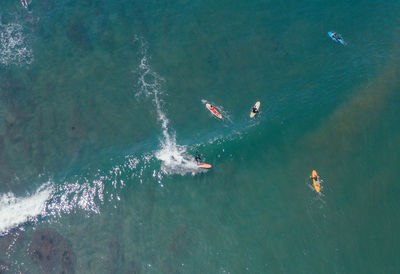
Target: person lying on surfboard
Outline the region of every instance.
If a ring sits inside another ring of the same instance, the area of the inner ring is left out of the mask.
[[[257,113],[260,111],[255,107],[253,107],[252,110],[253,113]]]
[[[343,38],[338,34],[334,32],[333,34],[332,32],[332,38],[333,38],[339,41],[343,41]]]
[[[222,115],[218,112],[217,108],[212,105],[208,103],[205,105],[208,110],[215,116],[220,119],[222,119]]]
[[[221,115],[219,113],[213,105],[212,106],[211,104],[210,109],[214,114],[218,116],[219,115]]]

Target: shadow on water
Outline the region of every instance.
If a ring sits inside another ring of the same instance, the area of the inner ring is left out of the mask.
[[[320,151],[319,155],[323,155],[323,161],[332,162],[333,165],[336,158],[345,158],[354,153],[354,149],[359,149],[360,141],[364,140],[365,133],[372,129],[375,126],[381,123],[382,116],[380,114],[388,105],[397,87],[397,79],[399,72],[397,64],[391,62],[386,65],[377,78],[371,82],[367,83],[365,88],[360,91],[356,92],[355,97],[344,103],[333,113],[323,125],[304,139],[302,144],[310,151]]]
[[[73,18],[68,24],[67,26],[66,33],[69,40],[74,43],[77,47],[82,49],[86,51],[90,51],[93,48],[90,40],[88,35],[88,31],[85,25],[84,24],[84,20],[81,18]]]
[[[10,182],[18,172],[27,157],[32,157],[32,153],[31,136],[26,134],[23,126],[32,119],[31,111],[35,108],[35,104],[29,96],[30,90],[23,81],[16,78],[9,72],[2,74],[0,88],[0,99],[2,103],[4,117],[2,117],[3,121],[3,129],[0,134],[1,157],[4,159],[3,163],[0,168],[0,181],[2,181],[3,185],[10,185]],[[28,177],[34,175],[35,171],[26,169]]]

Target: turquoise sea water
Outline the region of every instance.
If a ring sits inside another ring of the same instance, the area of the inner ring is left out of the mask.
[[[0,15],[0,247],[0,271],[32,273],[236,273],[395,273],[399,271],[399,174],[400,130],[399,121],[399,1],[393,1],[269,1],[34,1],[26,11],[18,0],[1,2]],[[314,168],[322,178],[322,195],[315,194],[308,178]],[[214,166],[208,171],[197,170],[194,160],[195,151],[200,152],[204,161]],[[217,105],[224,117],[221,121],[213,117],[203,105],[208,102]],[[347,43],[344,47],[329,38],[327,31],[339,32]],[[252,121],[249,117],[250,107],[261,100],[260,114]],[[53,233],[64,239],[48,243],[44,237]],[[52,257],[39,259],[46,251],[52,250]],[[36,247],[37,239],[42,239],[43,247]],[[57,249],[67,248],[69,253],[58,253]]]

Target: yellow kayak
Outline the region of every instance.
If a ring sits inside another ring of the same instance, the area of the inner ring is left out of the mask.
[[[311,177],[313,181],[313,185],[316,192],[319,193],[320,193],[320,184],[319,177],[315,169],[314,171],[313,169]]]

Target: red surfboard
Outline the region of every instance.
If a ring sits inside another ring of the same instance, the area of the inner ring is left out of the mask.
[[[211,106],[210,104],[206,104],[206,108],[214,115],[220,119],[222,118],[222,115],[217,111],[215,107]]]

